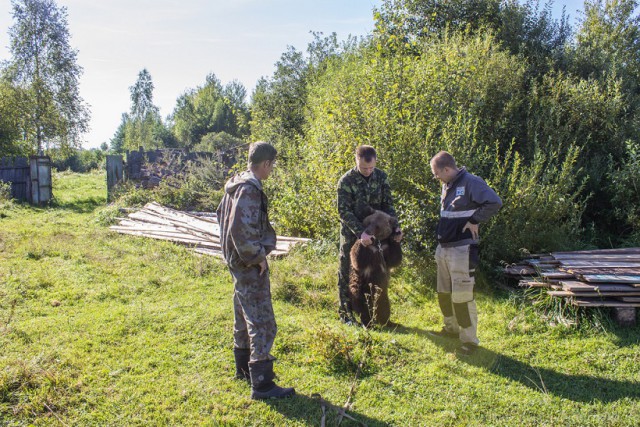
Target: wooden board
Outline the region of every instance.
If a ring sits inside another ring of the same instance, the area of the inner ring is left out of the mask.
[[[632,286],[627,285],[609,284],[591,284],[583,282],[577,281],[560,281],[563,290],[568,291],[581,291],[579,290],[596,292],[611,291],[622,292],[626,291],[631,292],[637,292],[637,289]]]
[[[536,288],[549,288],[550,284],[546,282],[532,281],[522,280],[519,282],[519,286],[523,287]]]
[[[592,297],[596,298],[609,297],[640,297],[640,291],[632,292],[623,292],[607,291],[597,292],[575,291],[566,291],[548,291],[547,293],[552,296],[561,297]]]
[[[604,249],[589,250],[575,251],[568,251],[552,252],[550,255],[554,257],[559,256],[570,254],[588,254],[592,255],[607,254],[640,254],[640,248],[636,247],[628,248]]]
[[[576,278],[573,274],[565,272],[557,271],[544,271],[540,273],[540,276],[546,279],[567,279]]]
[[[199,249],[199,253],[205,253],[211,255],[220,255],[220,229],[216,221],[191,215],[162,206],[156,203],[150,203],[140,210],[129,214],[129,217],[120,219],[120,224],[109,228],[120,233],[165,240]],[[269,256],[280,256],[285,254],[297,243],[310,241],[310,239],[299,238],[284,236],[277,236],[277,242],[275,250]]]
[[[630,254],[602,255],[594,255],[576,254],[574,255],[562,255],[555,258],[558,261],[564,262],[571,261],[587,260],[602,261],[619,261],[636,262],[640,262],[640,254]]]
[[[619,298],[618,299],[624,302],[640,302],[640,297],[635,297],[637,296],[632,297],[628,296],[623,296]]]
[[[640,284],[640,276],[636,275],[622,275],[600,274],[583,274],[579,276],[581,280],[591,283],[615,283],[636,284]]]
[[[640,268],[640,262],[613,261],[601,261],[579,260],[572,260],[568,262],[561,261],[561,265],[566,269],[577,267],[591,267],[614,268],[619,268],[623,267],[634,268]]]
[[[603,274],[626,275],[640,275],[640,269],[636,268],[608,268],[586,267],[576,267],[568,269],[560,266],[559,271],[565,271],[570,273],[579,274]]]
[[[525,265],[516,265],[512,266],[506,267],[503,270],[505,274],[512,276],[528,276],[537,274],[537,271],[533,267]]]
[[[571,299],[571,304],[576,306],[587,307],[617,307],[621,308],[636,307],[640,307],[640,302],[627,302],[612,300],[591,300],[580,298]]]

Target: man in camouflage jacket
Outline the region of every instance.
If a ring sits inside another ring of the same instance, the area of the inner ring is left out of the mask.
[[[340,265],[338,275],[338,283],[340,303],[339,312],[340,319],[346,323],[353,322],[352,310],[349,295],[350,252],[357,239],[362,239],[362,243],[366,246],[373,243],[372,236],[367,235],[364,231],[363,221],[371,208],[382,211],[397,218],[394,208],[387,174],[381,170],[376,168],[377,156],[375,149],[371,146],[363,145],[356,148],[356,166],[341,177],[338,183],[337,196],[337,203],[341,223],[340,244]],[[399,242],[402,238],[402,232],[397,228],[398,235],[394,238]]]
[[[225,194],[217,210],[217,215],[220,227],[220,239],[222,252],[234,281],[234,351],[237,378],[250,380],[252,387],[251,398],[256,399],[287,397],[295,393],[294,388],[282,388],[274,384],[273,362],[274,358],[270,353],[277,331],[270,291],[269,270],[266,257],[276,246],[276,234],[269,222],[267,210],[268,200],[263,191],[262,181],[268,178],[273,168],[277,152],[273,146],[264,142],[256,142],[249,149],[249,169],[231,178],[225,185]]]

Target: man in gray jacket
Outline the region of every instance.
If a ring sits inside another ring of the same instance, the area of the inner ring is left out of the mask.
[[[438,244],[435,257],[437,265],[437,288],[439,305],[444,318],[444,327],[439,331],[431,334],[446,337],[459,338],[462,343],[457,352],[463,355],[471,354],[476,350],[479,343],[477,335],[477,307],[474,299],[475,269],[478,263],[479,224],[487,221],[498,212],[502,205],[501,199],[486,183],[483,179],[468,172],[464,167],[458,168],[452,155],[445,151],[441,151],[432,158],[430,163],[433,176],[442,182],[440,221],[437,228]]]
[[[269,222],[267,210],[268,202],[261,183],[269,177],[273,169],[277,152],[273,146],[265,142],[256,142],[249,148],[249,161],[248,170],[234,176],[225,184],[225,194],[217,210],[217,215],[220,227],[220,239],[223,255],[232,276],[234,284],[234,351],[237,378],[250,380],[252,388],[251,399],[262,399],[288,397],[295,393],[294,388],[281,388],[274,383],[273,362],[274,358],[270,353],[277,331],[272,305],[270,289],[269,270],[266,257],[276,246],[276,234]]]

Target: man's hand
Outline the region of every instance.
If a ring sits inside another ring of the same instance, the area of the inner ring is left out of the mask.
[[[463,233],[467,229],[471,231],[472,237],[475,240],[477,240],[479,236],[479,224],[472,224],[468,221],[462,230]]]
[[[266,259],[259,263],[260,272],[260,276],[263,275],[266,270],[267,270],[268,266]]]
[[[362,242],[362,243],[365,247],[371,245],[373,242],[373,236],[369,235],[365,232],[363,232],[360,238]]]
[[[394,231],[397,233],[393,238],[395,242],[400,242],[403,238],[403,233],[401,229],[399,228],[398,228]]]

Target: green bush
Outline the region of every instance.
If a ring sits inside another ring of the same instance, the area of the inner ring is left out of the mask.
[[[0,204],[8,202],[12,201],[11,184],[12,183],[8,182],[0,181]]]
[[[615,218],[619,221],[621,231],[625,237],[626,245],[633,246],[640,245],[640,144],[632,141],[627,141],[626,148],[626,153],[620,166],[609,174],[610,183],[608,187],[608,191],[612,196],[612,203],[615,208],[614,211]]]
[[[566,156],[557,152],[536,151],[532,164],[524,164],[520,155],[510,150],[503,157],[497,156],[491,174],[487,179],[502,197],[503,205],[500,213],[486,226],[482,227],[482,248],[483,258],[495,265],[495,261],[512,262],[518,260],[523,252],[535,253],[576,248],[583,235],[581,218],[586,205],[586,197],[582,195],[583,184],[579,179],[578,171],[575,166],[579,153],[579,149],[570,147]]]
[[[98,169],[105,169],[105,152],[99,149],[92,149],[88,150],[80,149],[54,149],[49,152],[52,162],[53,167],[60,171],[70,170],[74,172],[83,173]]]
[[[568,229],[578,229],[581,210],[574,171],[577,151],[558,151],[556,157],[567,161],[552,161],[541,154],[526,162],[514,151],[515,142],[504,142],[504,135],[512,134],[523,98],[524,69],[510,54],[503,52],[488,34],[467,40],[459,36],[424,44],[420,56],[386,56],[372,48],[364,48],[329,64],[325,75],[313,86],[309,100],[308,128],[305,139],[291,144],[297,148],[297,156],[282,163],[267,186],[273,194],[274,220],[290,232],[311,235],[326,235],[338,227],[335,187],[339,177],[354,165],[353,151],[358,144],[373,144],[379,152],[379,167],[389,173],[401,222],[410,247],[433,249],[439,210],[440,185],[431,177],[429,160],[438,151],[444,149],[452,153],[469,171],[486,179],[505,200],[505,208],[499,217],[512,217],[501,222],[499,227],[489,226],[483,233],[487,238],[488,256],[493,261],[510,258],[509,252],[501,250],[490,234],[504,228],[517,248],[555,248],[576,237],[573,232],[565,237],[555,237],[555,232],[562,233],[565,229],[550,227],[548,233],[534,233],[545,243],[534,241],[532,220],[544,222],[542,216],[535,217],[534,211],[548,212],[549,218],[570,218]],[[551,167],[564,167],[559,184]],[[529,203],[520,203],[517,198],[525,194]]]

